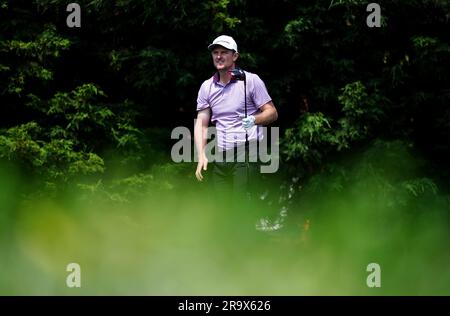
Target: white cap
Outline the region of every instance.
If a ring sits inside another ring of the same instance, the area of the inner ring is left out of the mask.
[[[219,45],[231,50],[238,52],[237,45],[234,39],[230,36],[225,35],[221,35],[214,40],[213,43],[208,46],[208,49],[211,50],[214,46]]]

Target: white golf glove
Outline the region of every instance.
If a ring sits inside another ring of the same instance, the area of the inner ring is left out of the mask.
[[[255,124],[256,119],[255,116],[251,115],[250,115],[246,117],[244,116],[242,116],[242,125],[245,130],[248,130],[252,128]]]

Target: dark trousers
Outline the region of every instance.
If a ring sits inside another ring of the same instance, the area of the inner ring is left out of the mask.
[[[247,152],[244,145],[241,145],[241,147],[232,149],[222,153],[223,162],[215,161],[213,164],[212,180],[215,193],[217,196],[228,195],[235,199],[254,199],[258,194],[259,187],[261,184],[260,164],[257,158],[256,142],[251,145],[247,145]]]
[[[253,147],[248,146],[247,155],[245,150],[232,149],[235,155],[225,152],[223,157],[234,157],[235,159],[219,161],[214,161],[212,165],[212,186],[215,200],[217,201],[220,208],[225,208],[223,223],[229,223],[225,226],[228,231],[232,230],[236,234],[248,234],[250,226],[254,228],[258,220],[268,215],[270,208],[261,196],[263,196],[268,188],[265,180],[265,176],[260,172],[261,164],[257,158],[257,150]]]
[[[214,162],[213,167],[213,184],[215,193],[218,195],[226,194],[232,196],[232,198],[244,198],[248,199],[253,198],[258,193],[255,192],[257,185],[256,185],[259,181],[259,163],[233,162]]]

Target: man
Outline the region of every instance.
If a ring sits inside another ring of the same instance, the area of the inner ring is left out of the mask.
[[[246,82],[233,79],[230,71],[236,68],[236,62],[239,57],[237,45],[233,38],[225,35],[220,35],[207,47],[211,52],[213,63],[217,71],[211,78],[203,82],[198,93],[197,106],[197,119],[194,130],[194,139],[198,154],[198,164],[195,174],[199,182],[203,180],[203,171],[207,171],[208,161],[205,152],[205,148],[207,140],[207,129],[210,121],[216,125],[217,135],[216,141],[220,152],[227,158],[225,162],[215,162],[213,170],[213,183],[215,187],[226,187],[235,192],[243,193],[248,191],[248,185],[252,178],[256,177],[255,172],[259,172],[247,161],[238,163],[236,153],[243,152],[236,149],[246,145],[247,138],[250,144],[262,140],[263,132],[260,126],[269,124],[277,119],[277,111],[262,80],[256,74],[245,72]],[[245,111],[245,95],[247,99],[247,117]],[[229,150],[234,154],[234,159],[230,160]],[[253,146],[245,146],[253,149],[251,155],[256,153]]]

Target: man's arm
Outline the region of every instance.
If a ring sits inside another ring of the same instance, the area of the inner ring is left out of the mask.
[[[267,125],[277,120],[278,116],[277,110],[276,109],[272,101],[271,101],[260,107],[260,109],[261,113],[254,115],[255,119],[255,124],[258,125]]]
[[[208,162],[205,152],[205,148],[207,141],[207,129],[209,124],[211,113],[210,107],[205,109],[198,111],[196,123],[194,129],[194,139],[197,150],[198,156],[198,163],[197,168],[195,174],[198,180],[201,181],[203,180],[202,169],[206,171]]]

